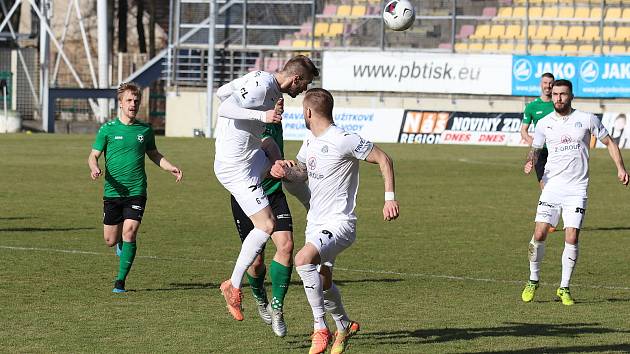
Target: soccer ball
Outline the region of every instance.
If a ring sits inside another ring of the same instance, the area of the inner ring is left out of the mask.
[[[383,13],[383,19],[387,27],[395,31],[403,31],[411,27],[415,20],[415,10],[412,4],[407,0],[390,0],[385,6]]]

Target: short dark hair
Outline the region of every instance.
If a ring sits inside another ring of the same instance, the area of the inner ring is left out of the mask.
[[[332,113],[334,105],[334,99],[331,93],[325,89],[319,88],[312,88],[305,93],[304,102],[310,109],[316,112],[320,115],[324,116],[328,118],[332,121],[333,117]]]
[[[573,93],[572,89],[572,85],[571,81],[565,79],[562,79],[554,81],[552,87],[560,86],[564,86],[568,87],[570,92]]]
[[[139,85],[134,82],[127,82],[125,83],[121,83],[118,88],[117,91],[117,96],[118,100],[121,100],[123,95],[126,91],[129,91],[140,99],[142,98],[142,89]]]
[[[553,74],[549,72],[545,72],[545,73],[541,75],[541,79],[545,77],[550,78],[553,80],[555,80],[555,78]]]
[[[312,61],[307,57],[303,55],[297,55],[289,60],[283,67],[282,71],[294,75],[302,75],[306,73],[311,73],[315,77],[319,77],[319,71]]]

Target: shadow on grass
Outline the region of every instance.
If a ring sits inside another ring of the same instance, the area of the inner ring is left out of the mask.
[[[374,332],[367,332],[359,336],[354,340],[363,338],[371,342],[375,341],[379,344],[398,344],[406,342],[415,342],[419,344],[423,344],[440,343],[463,340],[474,340],[478,338],[499,337],[564,337],[572,338],[587,334],[630,333],[630,331],[602,327],[599,323],[542,324],[535,323],[506,323],[506,325],[497,327],[420,329],[412,331]],[[529,349],[525,352],[541,352],[534,349]]]
[[[37,217],[27,216],[23,216],[21,217],[0,217],[0,220],[22,220],[37,219]]]
[[[519,350],[508,350],[492,351],[474,352],[477,353],[486,353],[484,354],[497,353],[525,354],[534,353],[592,353],[615,352],[627,353],[630,352],[630,342],[625,344],[597,345],[587,346],[587,345],[563,347],[553,347],[555,348],[543,347],[531,348]]]
[[[212,289],[218,289],[221,284],[209,283],[170,283],[169,285],[170,287],[159,288],[155,288],[135,289],[130,291],[142,292],[161,291],[174,291],[189,290]]]
[[[53,232],[57,231],[59,232],[72,231],[91,230],[95,230],[95,227],[80,227],[68,228],[40,227],[11,227],[9,228],[0,228],[0,232]]]
[[[137,289],[134,291],[171,291],[188,290],[211,289],[218,289],[220,284],[210,283],[206,283],[193,282],[189,283],[170,283],[169,285],[170,287],[150,289]],[[403,279],[392,279],[386,278],[384,279],[364,279],[352,280],[334,281],[338,285],[342,285],[352,283],[390,283],[403,281]],[[302,287],[302,281],[291,281],[290,284],[292,286],[297,286]],[[241,288],[248,288],[250,287],[248,283],[244,282]],[[267,282],[264,284],[270,287],[271,283]]]
[[[630,226],[615,226],[611,227],[583,227],[582,231],[621,231],[630,230]]]

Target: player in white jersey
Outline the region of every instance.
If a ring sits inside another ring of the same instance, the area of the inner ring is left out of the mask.
[[[571,81],[566,80],[558,80],[553,83],[552,95],[555,110],[540,120],[536,126],[532,147],[524,167],[525,174],[530,173],[543,147],[546,143],[549,153],[543,177],[544,187],[539,199],[535,222],[535,230],[529,245],[530,278],[522,293],[522,301],[531,302],[539,285],[539,270],[544,254],[546,238],[550,227],[555,227],[562,215],[565,231],[565,245],[562,257],[562,273],[560,286],[555,293],[565,305],[573,305],[574,301],[569,290],[570,279],[578,257],[578,238],[586,209],[589,168],[588,163],[591,134],[598,138],[606,147],[617,168],[617,176],[622,185],[628,185],[629,178],[619,148],[611,138],[599,119],[592,114],[576,110],[571,107],[573,97]]]
[[[214,171],[219,182],[232,194],[243,211],[251,220],[254,227],[247,235],[242,244],[231,278],[222,283],[220,289],[225,298],[229,312],[237,320],[243,320],[241,301],[242,293],[240,289],[243,275],[256,258],[274,230],[275,222],[272,209],[261,185],[262,180],[267,174],[275,159],[280,158],[279,149],[271,139],[266,139],[266,143],[272,143],[264,150],[261,136],[265,130],[265,123],[275,123],[280,124],[283,107],[282,94],[286,93],[294,98],[306,89],[319,72],[310,59],[301,55],[293,58],[286,63],[282,71],[273,74],[261,71],[253,72],[220,88],[216,93],[222,101],[219,107],[216,132]]]
[[[324,353],[332,337],[325,321],[325,311],[330,312],[337,326],[336,336],[331,353],[340,353],[344,351],[348,338],[359,330],[359,324],[349,319],[344,309],[339,291],[332,280],[332,269],[336,256],[354,243],[356,228],[356,216],[354,212],[359,181],[359,161],[362,160],[379,165],[384,178],[385,190],[384,219],[388,221],[396,219],[399,214],[399,206],[394,195],[394,173],[392,159],[377,146],[355,134],[348,133],[334,125],[332,113],[334,101],[332,95],[324,89],[311,89],[304,95],[303,108],[306,127],[310,130],[297,156],[298,162],[278,160],[271,170],[272,176],[292,181],[307,180],[311,195],[307,221],[305,246],[296,254],[295,261],[296,269],[302,279],[308,301],[311,306],[314,318],[314,332],[312,336],[312,344],[309,353]]]

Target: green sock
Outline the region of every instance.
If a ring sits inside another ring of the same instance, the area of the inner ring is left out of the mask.
[[[272,299],[271,303],[273,309],[282,309],[284,301],[285,296],[288,290],[288,288],[291,278],[292,271],[292,267],[287,267],[275,261],[271,261],[270,270],[272,285]]]
[[[120,257],[120,262],[119,271],[118,275],[117,280],[125,280],[130,270],[134,260],[136,253],[136,242],[128,242],[122,241],[122,253]]]
[[[260,273],[259,277],[253,277],[248,273],[246,273],[248,281],[251,287],[253,295],[257,300],[266,303],[268,302],[266,291],[264,287],[264,282],[266,274],[266,268],[261,275]]]

